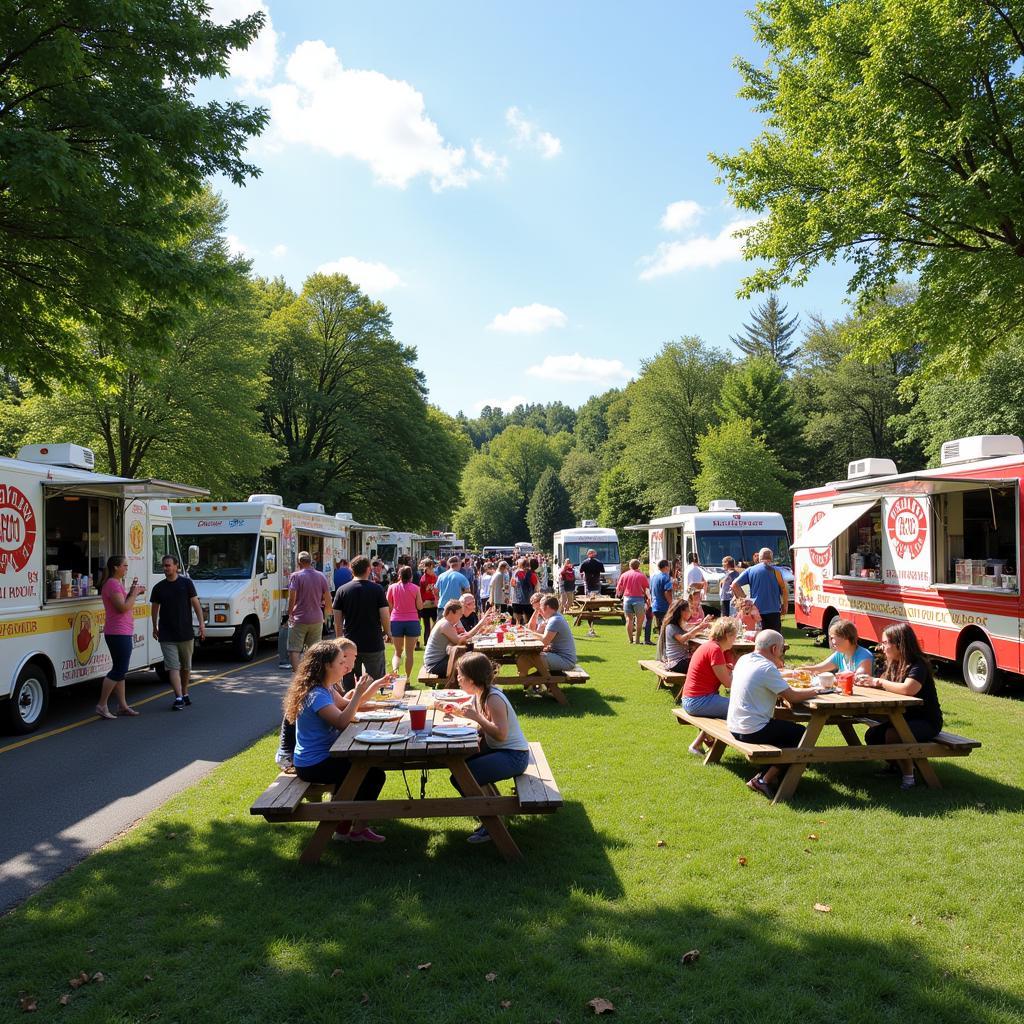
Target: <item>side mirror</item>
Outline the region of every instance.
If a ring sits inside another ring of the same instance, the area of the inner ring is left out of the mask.
[[[265,561],[265,573],[272,574],[276,572],[276,556],[273,554],[267,554]]]
[[[200,551],[198,545],[193,544],[188,547],[187,563],[189,568],[191,568],[198,564],[200,559]]]

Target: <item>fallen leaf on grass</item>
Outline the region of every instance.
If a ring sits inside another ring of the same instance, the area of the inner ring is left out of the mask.
[[[910,916],[910,923],[915,926],[919,926],[923,925],[924,921],[915,915]]]
[[[737,861],[738,865],[744,867],[748,865],[748,859],[744,856],[738,856]]]
[[[89,982],[89,976],[84,970],[75,977],[69,980],[68,984],[74,989],[76,989]]]
[[[339,968],[335,968],[331,973],[330,977],[337,977],[343,973],[343,969]]]
[[[432,966],[432,962],[426,962],[417,965],[417,969],[421,971],[429,970]]]
[[[362,1005],[366,1005],[370,1002],[370,998],[368,994],[364,992],[361,997],[360,1002]]]
[[[65,1006],[69,1004],[71,998],[69,994],[64,994],[58,998],[59,1005]]]
[[[681,964],[686,965],[691,964],[698,960],[700,956],[700,951],[696,949],[693,949],[683,954],[681,958]]]
[[[807,836],[807,840],[813,841],[817,841],[819,837],[818,836],[817,834],[812,833]]]
[[[502,1000],[500,1003],[500,1007],[503,1009],[509,1009],[513,1003],[509,1000]]]
[[[101,984],[105,982],[105,977],[102,972],[96,972],[92,977],[91,981]]]
[[[485,976],[485,981],[492,983],[496,980],[497,976],[498,976],[496,972],[488,972]]]
[[[169,840],[173,840],[177,838],[177,834],[175,833],[168,833],[165,838]]]
[[[832,909],[832,906],[820,903],[815,903],[813,907],[814,910],[821,913],[830,913]]]
[[[595,1015],[600,1015],[606,1013],[615,1011],[614,1005],[609,1001],[601,997],[597,997],[587,1002],[586,1005]]]
[[[662,839],[658,839],[656,845],[659,848],[663,848],[667,846],[666,841]]]
[[[26,996],[20,998],[19,1003],[20,1009],[24,1012],[28,1013],[37,1011],[38,1007],[36,999]]]

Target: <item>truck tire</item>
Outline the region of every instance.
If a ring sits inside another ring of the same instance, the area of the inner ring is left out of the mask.
[[[232,640],[233,651],[238,660],[248,662],[253,660],[257,652],[259,640],[258,633],[251,622],[245,622],[238,627]]]
[[[31,662],[22,669],[6,707],[9,728],[16,734],[30,733],[38,729],[45,716],[48,705],[50,685],[46,671],[35,662]]]
[[[165,663],[161,661],[153,666],[156,675],[161,684],[166,685],[170,685],[170,677],[169,672],[166,667]]]
[[[990,645],[984,641],[974,641],[968,645],[964,651],[961,662],[961,669],[965,683],[974,693],[991,694],[998,693],[1002,687],[1002,675],[996,666],[994,654]]]

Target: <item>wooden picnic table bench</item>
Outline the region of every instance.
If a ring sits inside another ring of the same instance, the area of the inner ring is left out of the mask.
[[[621,599],[611,596],[587,596],[578,599],[574,605],[568,609],[567,616],[573,616],[573,624],[578,626],[585,620],[592,625],[594,621],[606,618],[615,618],[625,624],[625,617],[622,607]]]
[[[407,712],[393,722],[352,722],[332,745],[332,756],[346,756],[353,764],[341,786],[305,782],[294,775],[280,774],[252,805],[249,812],[272,822],[315,822],[318,826],[299,858],[302,863],[318,862],[338,824],[343,821],[362,822],[404,818],[479,817],[503,857],[508,861],[523,859],[502,818],[516,814],[546,814],[558,810],[564,802],[540,743],[530,743],[530,759],[525,771],[514,779],[514,793],[502,796],[494,785],[480,786],[473,777],[466,759],[479,751],[479,738],[441,742],[411,733]],[[417,799],[356,800],[355,795],[367,772],[374,766],[385,770],[446,769],[459,783],[463,795]],[[373,747],[355,739],[364,730],[381,728],[403,735],[402,741]],[[427,716],[440,724],[442,712],[434,711]],[[423,695],[413,693],[406,700]]]
[[[737,750],[753,764],[787,766],[773,800],[777,804],[791,799],[808,764],[907,759],[912,760],[929,788],[941,788],[941,784],[928,759],[937,757],[968,756],[981,742],[944,731],[929,741],[919,741],[913,735],[905,719],[905,709],[920,703],[919,698],[893,694],[871,688],[855,686],[853,696],[836,693],[823,695],[790,708],[784,706],[776,710],[776,717],[795,719],[807,718],[806,730],[798,746],[790,748],[747,742],[733,737],[724,719],[693,715],[680,708],[673,708],[673,714],[680,724],[691,725],[713,737],[713,743],[704,760],[705,764],[718,763],[727,747]],[[854,727],[866,721],[888,721],[902,741],[893,744],[863,745]],[[847,745],[818,746],[825,725],[837,726]]]
[[[658,680],[657,688],[669,688],[673,693],[677,698],[685,682],[686,674],[681,672],[675,672],[666,667],[662,662],[656,659],[638,660],[640,668],[655,675]]]

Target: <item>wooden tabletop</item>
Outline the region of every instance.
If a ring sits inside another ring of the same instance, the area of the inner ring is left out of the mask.
[[[490,633],[481,634],[469,643],[473,650],[492,654],[509,651],[521,652],[528,651],[539,651],[543,649],[543,641],[533,636],[525,636],[510,632],[506,632],[502,643],[498,643],[496,634]]]
[[[879,689],[854,685],[852,697],[840,692],[825,694],[797,705],[813,710],[855,715],[874,711],[903,710],[924,703],[920,698],[895,694]]]
[[[572,612],[581,608],[586,609],[593,609],[601,607],[618,607],[621,603],[621,598],[610,595],[603,595],[599,596],[588,596],[581,598],[577,598],[573,607],[568,610]]]

